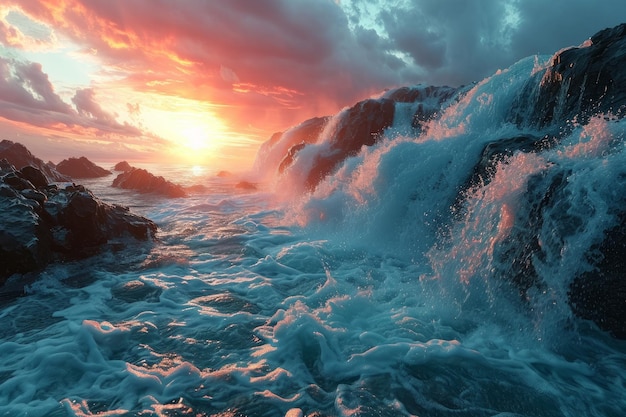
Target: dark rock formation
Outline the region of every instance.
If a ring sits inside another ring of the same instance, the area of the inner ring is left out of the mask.
[[[329,119],[328,117],[316,117],[308,120],[289,130],[284,135],[289,138],[286,140],[281,140],[281,145],[289,147],[287,153],[280,163],[278,169],[279,173],[281,173],[293,163],[293,159],[297,153],[307,145],[318,141],[319,137],[327,123]],[[274,141],[280,138],[274,138],[277,134],[273,135]]]
[[[115,240],[127,237],[139,240],[147,240],[156,234],[156,225],[146,218],[132,214],[126,207],[107,204],[99,200],[88,190],[81,186],[72,185],[62,189],[54,185],[42,184],[43,174],[35,168],[16,170],[5,163],[0,164],[0,287],[12,274],[23,274],[41,269],[51,262],[79,259],[96,254]]]
[[[603,117],[607,120],[618,120],[626,116],[626,23],[614,28],[603,30],[579,47],[566,49],[555,54],[546,69],[533,74],[516,93],[510,108],[504,109],[507,116],[493,123],[512,123],[519,128],[519,136],[494,139],[477,155],[473,170],[457,185],[443,216],[450,216],[452,220],[464,221],[464,206],[468,191],[484,187],[492,181],[499,164],[517,153],[542,153],[560,144],[564,137],[571,138],[573,127],[586,125],[593,117]],[[380,98],[365,100],[322,122],[316,120],[273,136],[264,144],[259,153],[258,165],[281,175],[291,175],[308,190],[314,190],[323,178],[332,173],[348,158],[361,152],[362,147],[375,145],[394,123],[412,114],[411,127],[401,126],[405,131],[416,136],[423,134],[430,121],[438,117],[442,110],[465,94],[468,88],[430,87],[405,87],[385,92]],[[547,155],[550,167],[530,177],[516,204],[513,225],[493,246],[493,267],[490,273],[492,279],[508,283],[525,300],[549,288],[542,275],[546,267],[541,263],[558,261],[567,250],[568,240],[578,238],[589,225],[584,208],[577,207],[573,195],[585,202],[584,191],[571,185],[585,175]],[[615,216],[617,220],[589,250],[588,259],[580,259],[581,265],[567,265],[572,275],[564,285],[569,289],[568,300],[574,313],[581,318],[592,320],[601,328],[620,338],[626,338],[626,206],[624,183],[625,170],[616,174],[613,195],[606,197],[607,217]],[[608,154],[621,149],[622,136],[616,134]],[[299,138],[295,133],[306,130],[310,132],[306,139]]]
[[[413,128],[417,129],[420,134],[425,124],[436,117],[441,109],[443,104],[455,97],[459,92],[461,88],[456,88],[444,86],[439,87],[433,86],[422,87],[421,85],[414,87],[401,87],[390,91],[383,96],[397,103],[418,103],[414,113],[411,124]]]
[[[494,279],[502,280],[513,284],[524,300],[532,287],[543,291],[547,288],[538,271],[538,266],[550,259],[558,258],[561,251],[565,249],[568,238],[578,233],[587,226],[582,213],[572,209],[571,191],[568,180],[572,172],[555,167],[530,178],[526,192],[515,216],[515,226],[507,237],[495,245],[494,250],[495,267],[493,271]],[[626,210],[618,216],[617,225],[604,232],[604,239],[589,249],[588,258],[579,261],[589,263],[594,269],[579,274],[569,283],[568,300],[574,314],[582,318],[594,321],[600,328],[619,338],[626,339],[626,270]],[[548,237],[542,233],[546,222],[552,223]]]
[[[33,156],[29,150],[24,145],[7,140],[0,141],[0,159],[5,159],[11,164],[18,169],[28,166],[31,166],[38,169],[42,173],[43,173],[49,182],[64,182],[71,181],[71,178],[58,172],[55,168],[54,164],[50,163],[45,163],[40,159]]]
[[[626,339],[626,226],[626,211],[619,216],[619,225],[605,232],[605,240],[595,248],[600,255],[601,260],[597,265],[597,269],[582,274],[573,281],[568,296],[574,313],[583,318],[593,321],[602,329],[621,339]]]
[[[28,165],[21,168],[19,172],[24,179],[29,181],[36,188],[40,188],[48,186],[48,180],[44,174],[38,169],[32,166]]]
[[[489,143],[485,145],[481,153],[478,161],[475,165],[469,177],[461,187],[454,202],[451,206],[458,219],[462,211],[462,205],[467,193],[478,187],[483,187],[489,184],[496,172],[497,165],[517,152],[534,153],[549,149],[559,141],[551,136],[538,137],[528,134],[509,138],[503,138]]]
[[[308,174],[305,185],[309,189],[314,189],[322,179],[335,170],[339,163],[349,157],[357,154],[363,146],[371,146],[375,144],[383,131],[393,123],[396,103],[392,100],[383,98],[365,100],[344,111],[329,143],[331,148],[326,153],[318,154],[313,163],[313,168]]]
[[[626,70],[626,23],[613,28],[603,30],[592,37],[583,47],[566,49],[553,57],[551,64],[544,72],[539,72],[529,79],[513,106],[510,119],[520,125],[542,128],[554,124],[561,126],[567,121],[576,118],[577,122],[584,123],[595,114],[611,112],[615,115],[621,115],[626,106]]]
[[[322,131],[331,117],[316,117],[307,120],[291,128],[284,132],[277,132],[272,135],[270,139],[261,145],[255,163],[255,169],[259,172],[269,172],[273,174],[277,167],[280,173],[292,164],[293,158],[297,152],[296,148],[301,149],[304,145],[317,142]]]
[[[119,171],[126,172],[132,170],[133,168],[127,161],[123,161],[116,164],[113,169],[115,171]]]
[[[57,164],[56,169],[61,173],[75,179],[86,178],[95,178],[104,177],[110,175],[112,171],[109,171],[96,165],[85,157],[76,158],[72,158],[66,159]]]
[[[291,166],[296,156],[300,151],[306,147],[307,143],[305,142],[301,142],[291,147],[281,162],[278,168],[278,172],[281,173],[290,166]]]
[[[528,136],[500,140],[486,146],[466,187],[491,180],[496,162],[515,152],[538,152],[558,144],[561,137],[571,131],[572,121],[585,125],[593,116],[610,114],[613,119],[623,118],[626,105],[626,23],[611,29],[606,29],[595,35],[582,47],[567,49],[556,54],[547,69],[532,76],[520,92],[511,109],[509,119],[519,125],[556,133],[540,139]],[[568,188],[568,177],[573,173],[563,169],[555,168],[530,179],[522,206],[516,216],[515,225],[510,235],[495,247],[494,254],[501,266],[494,272],[497,276],[515,284],[524,298],[531,287],[541,288],[545,286],[537,271],[537,262],[543,262],[548,256],[549,245],[541,240],[540,234],[546,220],[553,213],[559,213],[558,228],[552,231],[552,245],[557,248],[579,228],[584,227],[585,219],[573,214],[569,208],[571,192]],[[589,262],[594,268],[575,277],[569,286],[569,303],[577,316],[594,321],[601,328],[620,338],[626,339],[626,262],[626,210],[618,214],[618,225],[604,232],[604,240],[590,249]]]
[[[144,169],[134,168],[129,171],[119,174],[114,180],[112,185],[119,188],[136,190],[142,193],[152,193],[161,195],[172,198],[186,197],[187,195],[183,187],[166,180],[161,176],[156,176]]]
[[[334,118],[332,128],[326,127],[331,121],[330,116],[310,119],[282,133],[276,133],[260,148],[255,166],[259,172],[267,171],[268,166],[276,170],[280,174],[293,165],[301,151],[313,144],[323,143],[328,146],[318,149],[305,179],[305,189],[314,190],[321,180],[333,172],[342,161],[359,153],[363,146],[372,146],[377,143],[383,132],[393,124],[397,104],[410,104],[413,111],[412,126],[416,133],[420,132],[424,124],[436,116],[443,106],[458,94],[459,89],[448,87],[432,87],[416,86],[414,87],[404,87],[388,91],[380,97],[364,100],[344,110]],[[328,136],[321,138],[322,132]]]

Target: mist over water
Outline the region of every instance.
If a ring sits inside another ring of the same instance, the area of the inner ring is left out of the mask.
[[[111,177],[84,183],[104,200],[126,205],[159,224],[159,243],[127,248],[85,261],[50,266],[29,288],[29,295],[2,305],[0,317],[0,415],[77,416],[144,415],[177,416],[621,416],[626,406],[626,345],[571,313],[566,294],[574,275],[591,268],[586,256],[618,220],[614,209],[626,191],[624,123],[602,114],[583,126],[575,122],[558,145],[536,153],[515,153],[498,162],[492,176],[476,186],[464,187],[485,145],[499,138],[546,134],[509,124],[506,112],[526,79],[546,65],[549,57],[533,57],[466,89],[419,132],[410,124],[414,109],[402,102],[392,125],[378,143],[345,160],[310,193],[303,184],[316,156],[330,152],[328,141],[341,116],[330,120],[316,142],[301,151],[284,173],[257,172],[260,181],[255,192],[235,188],[238,178],[222,178],[190,167],[154,166],[151,171],[184,185],[203,184],[207,188],[187,198],[168,200],[110,188]],[[521,295],[509,254],[532,225],[539,192],[566,175],[563,203],[546,209],[536,240],[547,256],[534,263],[543,285],[530,287]],[[265,161],[280,161],[268,148]]]

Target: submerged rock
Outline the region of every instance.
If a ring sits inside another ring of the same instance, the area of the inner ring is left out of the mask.
[[[113,187],[136,190],[141,193],[152,193],[161,195],[172,198],[186,197],[187,195],[183,187],[167,180],[161,176],[156,176],[144,169],[138,168],[134,168],[129,171],[119,174],[113,181]]]
[[[595,248],[600,255],[601,259],[597,264],[595,270],[586,272],[577,277],[570,286],[568,297],[574,313],[583,318],[594,321],[601,328],[609,332],[617,338],[626,339],[626,226],[626,211],[620,215],[620,225],[605,231],[605,239]]]
[[[110,175],[112,172],[96,165],[85,157],[81,157],[79,158],[72,158],[66,159],[57,164],[56,169],[63,174],[75,179],[84,178],[95,178],[104,177]]]
[[[88,190],[81,186],[72,185],[62,189],[54,185],[42,184],[43,174],[33,167],[19,171],[3,163],[0,173],[0,287],[13,274],[24,274],[38,270],[55,261],[64,261],[84,258],[98,253],[110,244],[126,237],[138,240],[148,240],[155,235],[157,228],[153,222],[143,217],[133,214],[125,207],[105,203],[99,200]]]
[[[251,191],[257,190],[257,185],[248,181],[243,180],[238,182],[235,186],[236,189]]]

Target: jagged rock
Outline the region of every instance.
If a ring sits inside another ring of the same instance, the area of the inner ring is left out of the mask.
[[[298,152],[305,148],[307,144],[306,142],[301,142],[291,147],[281,162],[278,168],[279,173],[281,173],[290,166],[291,166]]]
[[[126,161],[121,161],[114,166],[113,170],[116,171],[120,171],[125,172],[129,171],[134,168]]]
[[[364,100],[344,110],[333,119],[331,129],[327,127],[332,118],[326,117],[310,119],[282,133],[275,133],[259,150],[255,166],[258,172],[268,171],[267,166],[272,167],[280,174],[293,165],[299,154],[309,146],[322,142],[326,145],[317,149],[312,162],[305,167],[306,171],[304,189],[314,190],[321,180],[334,171],[343,160],[359,153],[363,146],[372,146],[377,143],[383,132],[393,124],[397,104],[412,104],[413,113],[412,126],[416,131],[421,131],[425,123],[437,115],[443,106],[459,93],[459,89],[444,86],[440,87],[414,86],[416,87],[403,87],[388,91],[380,97]],[[321,138],[322,132],[329,137]]]
[[[330,141],[330,148],[327,152],[318,154],[313,163],[313,167],[309,172],[305,184],[306,188],[311,190],[315,188],[319,182],[334,170],[340,162],[351,156],[356,155],[363,146],[371,146],[375,144],[384,130],[392,124],[395,111],[395,101],[383,98],[381,99],[370,99],[362,101],[343,112]]]
[[[626,265],[626,228],[622,225],[626,224],[626,213],[622,213],[619,220],[620,225],[605,232],[605,240],[596,248],[600,254],[602,259],[597,265],[597,269],[582,274],[573,281],[568,294],[570,303],[574,312],[581,317],[593,321],[601,328],[609,332],[614,336],[621,339],[626,339],[626,281],[625,277]]]
[[[99,252],[115,239],[127,237],[145,241],[156,234],[156,225],[146,218],[132,214],[127,208],[102,202],[82,186],[72,185],[62,189],[54,185],[42,185],[43,174],[36,168],[17,170],[7,164],[2,164],[0,172],[0,288],[12,274],[24,274],[41,269],[51,262],[78,259],[93,255]],[[24,173],[33,180],[36,185],[24,178]]]
[[[121,188],[137,190],[142,193],[151,193],[163,195],[171,198],[186,197],[187,195],[183,187],[166,180],[161,176],[156,176],[144,169],[139,168],[135,168],[131,170],[120,174],[114,179],[112,186]]]
[[[19,172],[24,179],[29,181],[34,187],[38,188],[45,187],[49,184],[48,180],[44,174],[38,169],[32,166],[28,165],[21,168]]]
[[[31,166],[36,168],[47,177],[48,182],[64,182],[71,181],[71,178],[58,172],[55,168],[53,164],[45,163],[40,159],[33,156],[29,150],[24,145],[7,140],[0,141],[0,159],[5,159],[19,170],[20,169],[27,166]]]
[[[496,172],[497,165],[509,157],[518,152],[529,153],[539,152],[550,148],[558,142],[556,138],[549,136],[538,137],[530,134],[526,134],[510,138],[503,138],[486,144],[481,153],[478,161],[475,165],[469,177],[460,188],[455,201],[451,206],[457,217],[462,211],[462,205],[467,193],[477,187],[483,187],[489,184]]]
[[[57,164],[56,168],[59,172],[72,178],[95,178],[104,177],[110,175],[112,171],[109,171],[96,165],[85,157],[76,158],[72,158],[66,159]]]
[[[308,120],[293,128],[284,133],[289,136],[288,140],[281,142],[283,146],[288,146],[289,148],[286,155],[280,163],[278,170],[281,174],[285,169],[291,165],[296,154],[308,144],[317,142],[318,138],[328,121],[329,117],[316,117]]]
[[[390,91],[383,96],[397,103],[418,103],[412,118],[411,126],[421,132],[426,122],[430,121],[436,117],[441,109],[442,105],[457,95],[460,89],[446,86],[416,86],[414,87],[401,87]]]
[[[268,171],[272,173],[277,168],[280,173],[290,166],[297,151],[307,144],[314,143],[318,140],[319,136],[326,125],[330,117],[316,117],[307,120],[291,128],[284,132],[277,132],[272,135],[269,140],[262,144],[258,152],[257,160],[255,162],[255,168],[257,172]]]
[[[594,114],[611,112],[614,116],[623,117],[623,111],[626,107],[626,70],[626,23],[616,27],[600,31],[581,47],[567,49],[555,54],[550,65],[545,71],[537,73],[528,80],[511,109],[510,119],[519,125],[541,128],[552,125],[558,128],[575,119],[579,123],[586,123]]]

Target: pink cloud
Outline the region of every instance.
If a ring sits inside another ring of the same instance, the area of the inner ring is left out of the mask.
[[[27,123],[35,126],[59,129],[86,129],[96,136],[104,136],[113,134],[124,136],[140,136],[144,134],[140,129],[126,123],[122,124],[117,121],[115,116],[105,111],[95,100],[95,92],[91,89],[77,90],[72,101],[76,107],[75,109],[61,99],[38,63],[24,62],[0,57],[0,117],[19,122]]]
[[[21,43],[19,40],[20,35],[16,28],[8,25],[2,20],[0,18],[0,43],[12,47],[20,47]]]
[[[54,1],[12,0],[33,18],[46,22],[85,48],[93,48],[105,63],[127,72],[127,80],[134,88],[206,100],[224,105],[223,117],[239,126],[243,115],[248,123],[257,127],[286,127],[304,117],[329,113],[360,98],[401,82],[394,71],[401,63],[389,57],[382,61],[357,39],[349,29],[346,15],[333,1],[303,0],[297,3],[287,0],[256,2],[237,0],[222,2],[156,2],[152,0],[118,1],[76,0]],[[264,110],[259,112],[258,105],[264,106]]]
[[[455,85],[479,80],[531,53],[551,53],[563,46],[579,43],[598,30],[614,24],[626,10],[626,2],[614,0],[593,4],[585,0],[554,0],[548,7],[543,0],[512,1],[452,0],[407,2],[391,7],[383,0],[369,0],[365,2],[339,2],[331,0],[239,0],[207,1],[121,0],[2,0],[6,7],[18,8],[31,18],[54,29],[55,33],[94,53],[105,69],[122,75],[118,82],[135,91],[178,96],[211,103],[219,108],[219,117],[234,131],[259,135],[259,141],[266,139],[272,131],[283,130],[307,118],[329,114],[386,88],[422,82]],[[28,109],[40,109],[42,118],[56,117],[62,123],[75,123],[105,132],[137,135],[132,126],[116,122],[116,117],[99,107],[94,92],[77,91],[70,113],[51,93],[33,66],[29,78],[40,90],[35,98],[26,86],[4,78],[0,87],[14,99],[0,103],[0,114],[25,117]],[[0,21],[0,41],[5,43],[14,38],[13,29]],[[561,17],[563,9],[568,9],[568,18]]]

